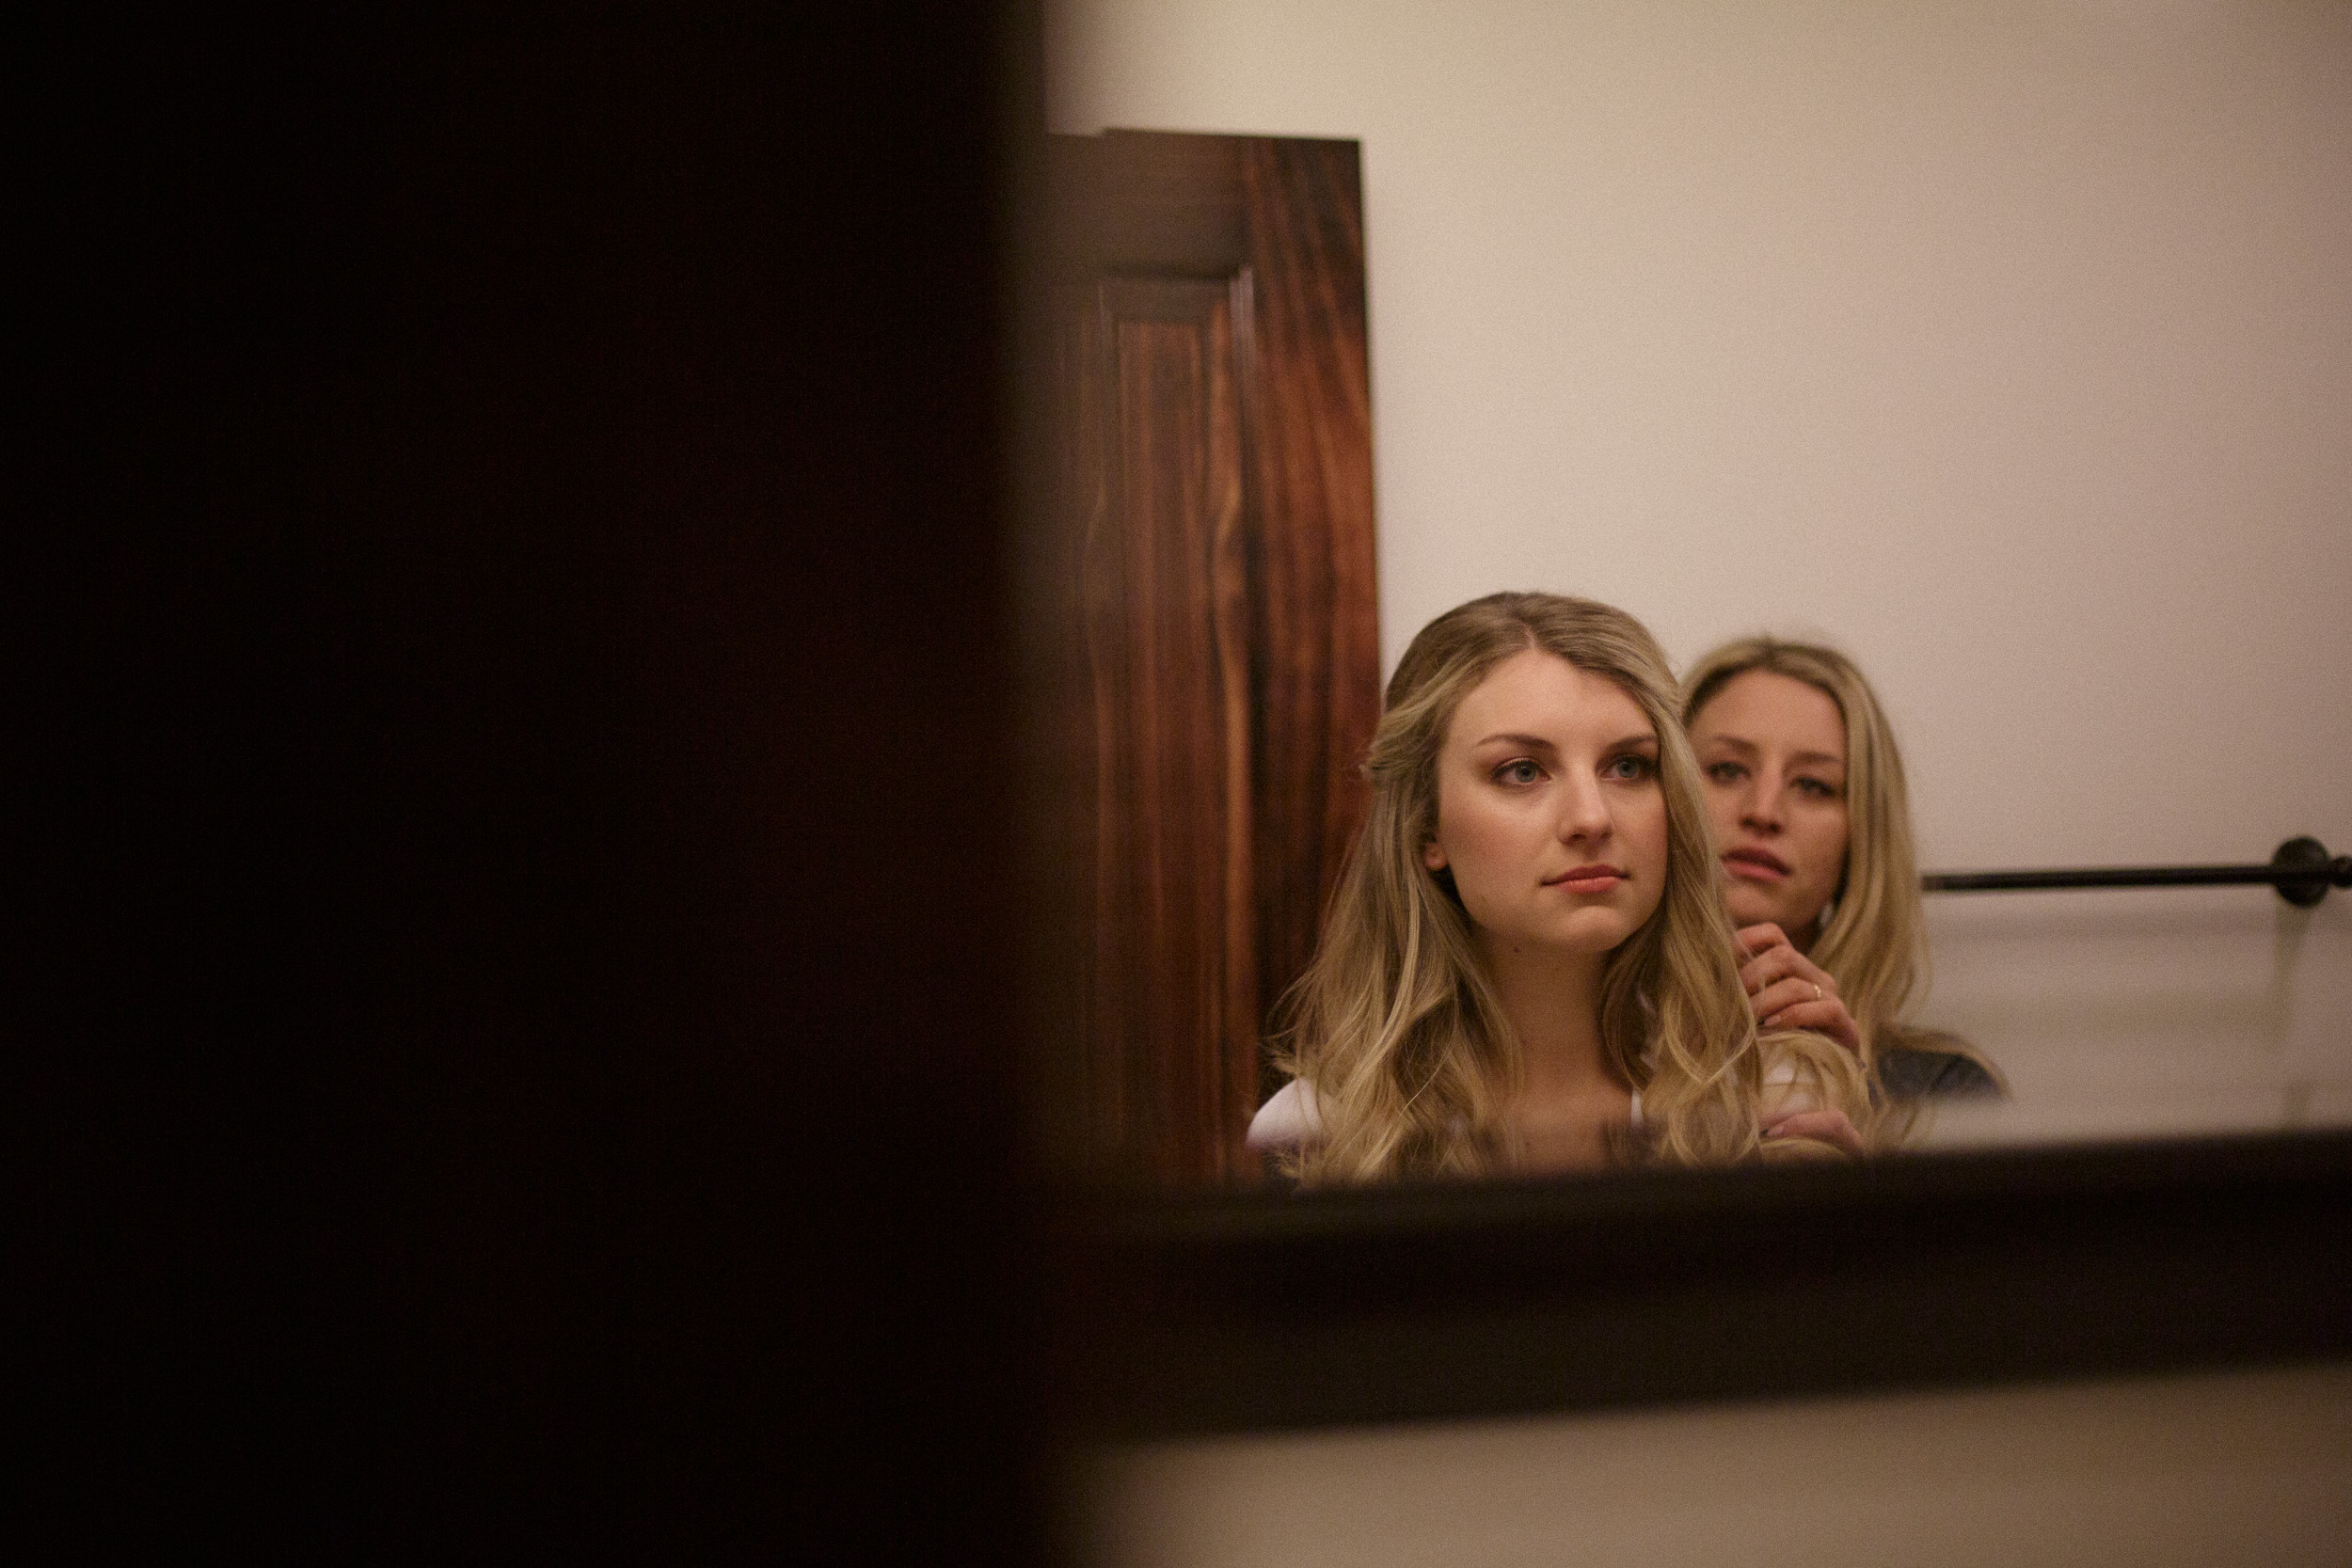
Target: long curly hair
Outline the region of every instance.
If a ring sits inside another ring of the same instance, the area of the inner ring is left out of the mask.
[[[1631,615],[1591,600],[1539,593],[1501,593],[1438,616],[1413,640],[1392,677],[1366,764],[1373,803],[1334,894],[1314,961],[1283,1002],[1282,1063],[1311,1089],[1323,1134],[1299,1154],[1298,1174],[1308,1183],[1507,1170],[1520,1153],[1500,1112],[1522,1083],[1522,1057],[1463,908],[1447,879],[1424,866],[1421,848],[1437,832],[1438,752],[1459,703],[1504,659],[1534,648],[1613,681],[1641,707],[1657,734],[1668,835],[1665,884],[1656,911],[1604,962],[1596,1021],[1611,1069],[1643,1095],[1644,1133],[1621,1143],[1623,1157],[1677,1164],[1719,1164],[1756,1154],[1767,1069],[1819,1105],[1840,1109],[1864,1127],[1870,1104],[1855,1063],[1829,1040],[1798,1032],[1759,1037],[1740,982],[1695,759],[1679,722],[1679,691],[1658,642]]]

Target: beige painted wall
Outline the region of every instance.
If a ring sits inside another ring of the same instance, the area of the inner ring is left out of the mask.
[[[1828,636],[1859,657],[1891,706],[1914,775],[1924,860],[1940,867],[2257,860],[2296,832],[2352,846],[2352,5],[2173,0],[1891,5],[1691,0],[1600,5],[1515,0],[1063,0],[1053,13],[1049,93],[1057,130],[1123,127],[1357,137],[1364,155],[1385,655],[1450,604],[1506,585],[1584,592],[1641,614],[1679,659],[1754,628]],[[1949,897],[1931,903],[1939,979],[1921,1016],[1976,1037],[2009,1072],[2018,1098],[1999,1115],[1945,1117],[1946,1138],[2010,1138],[2352,1120],[2352,896],[2301,914],[2262,890]]]
[[[1817,1568],[1888,1565],[2343,1564],[2352,1550],[2352,1368],[2326,1365],[2292,1370],[1288,1435],[1262,1435],[1156,1445],[1094,1456],[1071,1492],[1090,1549],[1080,1560],[1104,1568],[1441,1568],[1576,1564]]]

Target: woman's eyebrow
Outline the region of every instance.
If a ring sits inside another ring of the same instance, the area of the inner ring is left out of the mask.
[[[1818,752],[1792,752],[1790,759],[1791,764],[1808,766],[1824,765],[1841,768],[1846,765],[1843,758],[1832,753]]]
[[[1474,744],[1481,748],[1498,743],[1502,743],[1520,748],[1551,752],[1555,750],[1553,744],[1540,736],[1520,733],[1498,733],[1482,738]]]
[[[1660,743],[1654,731],[1643,731],[1627,736],[1612,743],[1606,750],[1612,752],[1645,747],[1656,749]]]
[[[1736,736],[1721,735],[1708,735],[1698,743],[1710,748],[1723,748],[1745,754],[1753,755],[1757,753],[1758,748],[1755,743]]]

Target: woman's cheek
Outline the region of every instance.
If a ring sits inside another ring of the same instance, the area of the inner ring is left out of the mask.
[[[1480,906],[1489,905],[1496,886],[1509,879],[1507,873],[1522,857],[1506,835],[1496,834],[1491,824],[1479,824],[1467,833],[1456,864],[1457,886],[1463,887],[1466,902],[1474,888]]]
[[[1706,793],[1711,825],[1719,844],[1729,845],[1738,838],[1740,832],[1738,802],[1727,791],[1710,788]]]

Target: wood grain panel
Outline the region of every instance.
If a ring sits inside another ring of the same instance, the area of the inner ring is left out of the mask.
[[[1240,1137],[1254,1101],[1258,1048],[1248,628],[1241,404],[1245,366],[1236,354],[1236,325],[1248,322],[1247,277],[1230,281],[1109,280],[1100,285],[1081,334],[1098,480],[1084,543],[1082,575],[1094,764],[1093,914],[1086,1034],[1101,1062],[1093,1090],[1101,1134],[1120,1158],[1164,1177],[1215,1179],[1244,1169]]]
[[[1242,164],[1253,270],[1259,281],[1257,488],[1267,518],[1263,553],[1263,672],[1260,700],[1263,758],[1258,781],[1259,895],[1262,972],[1269,978],[1269,1007],[1311,959],[1323,910],[1370,801],[1359,766],[1380,713],[1365,261],[1358,150],[1353,142],[1255,138],[1244,142]]]
[[[1042,899],[1069,948],[1041,963],[1048,1029],[1071,1018],[1067,1084],[1049,1085],[1049,1126],[1065,1157],[1129,1176],[1186,1182],[1258,1175],[1241,1142],[1263,1082],[1269,1010],[1312,955],[1322,906],[1365,808],[1358,767],[1378,706],[1363,238],[1354,144],[1118,133],[1055,142],[1053,214],[1041,246],[1055,281],[1057,506],[1025,553],[1042,580],[1026,592],[1043,778],[1050,793],[1035,840],[1069,875],[1042,878]]]

